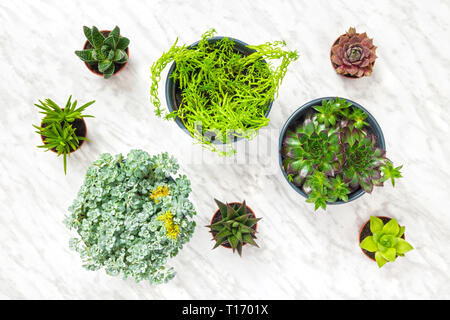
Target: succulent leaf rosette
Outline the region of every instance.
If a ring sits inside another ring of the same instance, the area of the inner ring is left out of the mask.
[[[254,246],[259,247],[255,241],[256,237],[256,223],[263,218],[256,218],[246,205],[246,202],[240,203],[229,203],[225,204],[215,198],[215,201],[219,208],[220,216],[220,220],[213,222],[207,226],[212,234],[216,242],[213,248],[214,249],[221,245],[228,245],[232,248],[233,252],[237,251],[240,256],[242,256],[242,247],[247,243]]]
[[[105,79],[110,78],[114,73],[116,64],[123,64],[128,61],[128,57],[126,50],[130,42],[128,38],[120,36],[120,28],[116,26],[106,38],[95,26],[91,28],[84,26],[83,29],[85,35],[92,48],[90,49],[78,50],[74,52],[81,60],[89,64],[96,64],[100,73],[102,73]]]
[[[177,255],[178,251],[189,241],[194,231],[195,222],[190,219],[196,214],[193,204],[187,199],[191,190],[190,182],[185,175],[172,178],[177,172],[178,165],[175,159],[166,153],[153,156],[142,150],[131,150],[125,159],[121,154],[114,156],[104,154],[88,168],[85,180],[65,219],[65,223],[69,229],[75,229],[79,236],[70,240],[70,247],[80,254],[86,269],[93,270],[104,268],[109,275],[123,274],[124,278],[131,277],[137,282],[147,280],[153,284],[166,282],[175,276],[174,269],[166,266],[167,260]]]
[[[370,76],[376,59],[376,46],[373,45],[373,39],[368,38],[367,33],[357,33],[355,28],[351,27],[347,32],[339,37],[331,49],[331,60],[335,69],[338,74],[359,78],[365,76]]]
[[[365,192],[371,193],[374,186],[382,186],[384,182],[389,179],[395,186],[395,179],[401,177],[400,170],[402,166],[394,167],[391,161],[385,157],[385,151],[376,146],[377,139],[366,120],[367,114],[344,99],[337,98],[328,100],[322,100],[322,104],[313,107],[314,111],[308,114],[300,124],[286,132],[281,151],[283,158],[283,168],[294,185],[301,188],[308,195],[307,202],[314,203],[316,211],[319,207],[325,209],[327,202],[348,201],[348,195],[361,187]]]
[[[390,220],[386,224],[379,218],[371,215],[370,220],[370,230],[372,235],[365,237],[360,243],[360,247],[370,252],[375,253],[375,260],[380,268],[389,261],[394,262],[398,256],[404,256],[405,253],[413,249],[413,247],[406,241],[402,237],[405,230],[405,226],[400,226],[395,218]]]

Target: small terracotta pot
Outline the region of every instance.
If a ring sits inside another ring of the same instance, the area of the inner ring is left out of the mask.
[[[103,77],[103,73],[99,72],[98,69],[93,67],[97,64],[94,64],[91,65],[86,62],[84,62],[84,63],[89,70],[93,73],[99,76]],[[125,66],[127,65],[128,61],[126,63],[122,64],[115,64],[115,70],[113,74],[114,75],[115,75],[124,69]],[[108,36],[111,31],[112,30],[101,30],[100,33],[101,33],[106,37]],[[83,46],[83,50],[88,49],[90,49],[86,47],[91,46],[87,39]],[[130,55],[128,46],[125,50],[129,60]]]
[[[215,223],[213,222],[217,215],[220,214],[220,209],[218,209],[214,214],[211,220],[211,224]],[[231,250],[232,248],[228,241],[227,241],[220,245]],[[251,214],[256,218],[256,216],[252,209],[248,206],[246,204],[247,213],[249,210]],[[242,205],[242,203],[236,202],[231,202],[230,205]],[[251,228],[255,230],[255,233],[257,230],[257,223]],[[214,233],[211,232],[213,236],[214,241],[215,240],[215,236]],[[248,243],[244,242],[243,243],[242,245],[244,246]]]
[[[81,127],[85,128],[84,129],[85,134],[83,135],[77,134],[77,131],[79,131],[78,127],[76,128],[75,133],[78,136],[83,136],[85,139],[87,136],[87,128],[85,120],[82,118],[80,119],[75,119],[74,122],[77,121],[80,123]],[[77,149],[69,151],[72,153],[81,148],[85,140],[80,140],[80,143]],[[40,135],[43,143],[46,144],[43,136],[41,135]],[[53,152],[56,153],[58,152],[54,149],[49,149]],[[43,127],[43,123],[41,123],[41,128]],[[63,108],[62,110],[64,110]]]
[[[361,234],[363,230],[366,225],[370,224],[370,219],[365,223],[363,224],[359,232],[359,236],[358,239],[360,244],[365,238],[363,239],[361,239]],[[392,218],[384,216],[378,216],[376,217],[384,221],[382,222],[385,224],[392,219]],[[361,249],[365,256],[374,261],[376,261],[375,259],[370,256],[369,255],[370,252],[362,248]],[[405,234],[404,235],[403,233],[402,238],[405,239]],[[371,234],[368,236],[373,235]],[[370,234],[371,233],[370,231],[369,229]]]
[[[331,48],[339,42],[339,39],[345,34],[343,34],[337,38],[333,44],[330,49],[330,61],[332,66],[334,70],[336,70],[338,66],[334,63],[333,64],[332,57],[332,52]],[[365,76],[360,77],[354,76],[347,74],[340,74],[336,72],[338,75],[351,79],[358,79],[363,77]],[[373,66],[375,62],[373,62],[372,64],[372,68]]]

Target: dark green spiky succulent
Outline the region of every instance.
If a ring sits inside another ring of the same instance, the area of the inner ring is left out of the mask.
[[[225,204],[215,199],[220,211],[221,220],[206,226],[210,228],[210,231],[213,235],[214,239],[216,242],[213,248],[214,249],[223,244],[229,244],[234,253],[236,249],[240,256],[242,255],[242,248],[243,244],[247,243],[252,245],[258,247],[255,241],[256,237],[255,235],[256,231],[254,227],[261,218],[256,218],[252,213],[248,213],[245,201],[242,204],[238,203]]]
[[[75,51],[75,54],[83,61],[89,64],[97,64],[99,72],[101,72],[106,79],[112,76],[115,70],[115,64],[122,64],[128,62],[128,56],[125,50],[128,46],[130,42],[128,38],[120,36],[120,29],[116,26],[109,34],[106,38],[94,25],[91,29],[85,26],[83,28],[85,36],[93,48]]]
[[[314,106],[314,112],[306,116],[304,120],[292,130],[288,130],[284,138],[281,153],[283,157],[283,167],[289,178],[296,186],[301,187],[308,196],[307,202],[314,202],[316,211],[319,207],[325,209],[327,202],[348,201],[348,195],[360,187],[369,194],[373,189],[373,185],[382,186],[385,180],[391,179],[393,186],[396,178],[401,177],[400,167],[393,167],[392,162],[385,157],[385,152],[376,146],[376,136],[369,130],[370,126],[366,121],[367,114],[344,99],[336,98],[337,99],[322,100],[321,106]]]
[[[360,243],[360,247],[370,252],[375,252],[375,260],[380,268],[388,261],[394,262],[397,256],[405,256],[403,255],[414,248],[402,238],[406,227],[400,227],[396,219],[395,218],[390,220],[385,225],[380,218],[371,215],[370,220],[370,230],[373,235],[365,237]]]

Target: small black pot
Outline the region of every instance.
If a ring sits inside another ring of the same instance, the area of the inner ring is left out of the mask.
[[[286,180],[295,191],[307,199],[307,194],[299,187],[293,184],[288,178],[286,173],[283,168],[283,162],[284,158],[281,153],[283,140],[287,130],[292,129],[304,121],[305,117],[309,112],[314,111],[313,107],[320,105],[322,100],[329,100],[337,98],[335,97],[326,97],[322,98],[318,98],[308,102],[295,111],[287,120],[282,129],[279,139],[279,164],[282,172]],[[385,143],[382,131],[375,119],[367,110],[357,103],[345,98],[346,101],[352,103],[352,107],[358,108],[365,112],[368,116],[366,119],[370,126],[369,130],[377,137],[376,146],[384,150],[385,150]],[[364,194],[365,192],[361,187],[348,195],[348,201],[337,200],[336,202],[327,202],[328,205],[339,204],[343,204],[355,200]]]
[[[167,76],[165,89],[166,97],[166,101],[170,112],[173,112],[174,110],[178,110],[178,107],[176,95],[176,89],[175,84],[171,76],[176,67],[176,62],[173,62],[170,68]],[[236,51],[245,55],[248,55],[256,51],[247,47],[248,44],[234,38],[227,37],[235,42],[235,49]],[[178,126],[190,136],[191,136],[190,132],[187,129],[180,118],[176,116],[175,120]],[[218,144],[222,144],[221,140],[216,140],[214,134],[210,134],[206,133],[210,138],[212,143]],[[214,43],[226,37],[218,36],[219,37],[213,37],[209,39],[209,43]],[[265,113],[265,117],[268,117],[273,103],[273,99],[268,105],[267,111]],[[240,137],[232,136],[233,142],[243,139]],[[200,41],[198,41],[189,46],[189,48],[195,48]]]

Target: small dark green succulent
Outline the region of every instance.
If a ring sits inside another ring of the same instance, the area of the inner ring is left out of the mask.
[[[220,211],[221,219],[218,221],[206,226],[210,228],[210,231],[213,235],[214,239],[216,242],[213,248],[214,249],[223,244],[229,244],[234,253],[236,249],[240,256],[242,255],[242,247],[245,242],[252,245],[258,247],[255,241],[256,237],[255,235],[256,231],[254,227],[261,218],[256,218],[252,213],[248,213],[245,201],[241,204],[225,204],[215,199]]]
[[[308,196],[307,202],[314,202],[316,211],[319,207],[325,209],[327,202],[348,201],[348,195],[360,188],[369,193],[373,190],[373,186],[382,186],[384,181],[391,179],[393,186],[396,178],[401,178],[400,170],[402,166],[393,167],[392,162],[385,157],[385,152],[376,146],[376,136],[369,130],[370,126],[366,121],[367,114],[359,108],[352,107],[352,104],[344,99],[336,98],[337,99],[322,100],[321,106],[314,106],[315,112],[307,115],[303,121],[292,130],[288,130],[284,138],[281,153],[283,157],[283,168],[291,182],[302,189]]]
[[[396,219],[395,218],[390,220],[385,225],[380,218],[372,216],[370,218],[370,230],[373,235],[365,237],[360,243],[360,247],[370,252],[375,252],[375,260],[380,268],[388,261],[394,262],[397,256],[404,256],[404,254],[414,248],[402,238],[406,227],[400,227]]]
[[[120,29],[116,26],[109,34],[106,39],[97,27],[93,26],[92,29],[85,26],[83,28],[85,36],[93,48],[91,49],[86,49],[79,51],[75,51],[75,54],[83,61],[89,64],[97,64],[99,72],[103,74],[105,79],[106,79],[112,76],[115,70],[115,64],[122,64],[128,62],[128,56],[125,50],[128,46],[130,42],[128,38],[122,37],[120,35]]]

